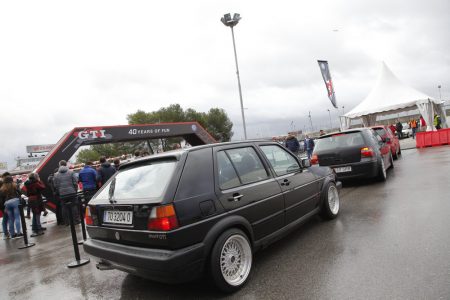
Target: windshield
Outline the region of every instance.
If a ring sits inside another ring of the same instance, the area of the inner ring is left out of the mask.
[[[170,180],[176,165],[176,161],[169,161],[158,161],[145,165],[141,165],[131,168],[119,171],[116,175],[102,190],[95,198],[107,200],[124,199],[156,198],[161,197]]]
[[[318,139],[316,144],[315,151],[320,151],[329,150],[337,148],[342,148],[355,147],[364,146],[364,140],[362,135],[360,131],[356,132],[341,133],[337,134]]]

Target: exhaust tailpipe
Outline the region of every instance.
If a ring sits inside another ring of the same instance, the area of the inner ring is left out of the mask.
[[[107,270],[111,270],[114,269],[111,264],[104,261],[101,261],[97,263],[96,266],[97,269],[103,271]]]

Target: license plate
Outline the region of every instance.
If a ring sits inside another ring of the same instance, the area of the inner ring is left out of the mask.
[[[131,225],[133,220],[133,212],[131,211],[121,211],[113,210],[115,211],[108,210],[104,212],[104,216],[103,223],[122,224]]]
[[[350,172],[352,171],[351,166],[346,166],[348,167],[342,167],[336,168],[334,169],[336,173]]]

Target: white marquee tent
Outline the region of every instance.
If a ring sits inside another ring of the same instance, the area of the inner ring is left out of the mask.
[[[348,129],[352,119],[360,118],[365,127],[375,125],[377,116],[380,116],[418,109],[425,120],[427,124],[427,131],[435,130],[433,126],[433,118],[435,113],[441,116],[442,123],[443,127],[447,127],[445,113],[442,103],[438,100],[432,98],[406,85],[397,78],[391,71],[384,62],[381,65],[381,69],[376,83],[369,95],[357,106],[343,116],[341,118],[342,129]]]

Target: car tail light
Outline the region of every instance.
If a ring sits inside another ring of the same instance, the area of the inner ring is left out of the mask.
[[[175,229],[179,227],[173,204],[168,205],[153,207],[148,220],[147,226],[148,230],[157,231],[169,231]]]
[[[312,165],[317,164],[319,163],[318,158],[319,157],[315,154],[313,154],[310,160],[311,164]]]
[[[85,212],[85,224],[88,225],[94,225],[93,219],[91,215],[91,212],[89,206],[87,206]]]
[[[361,148],[361,157],[364,158],[370,157],[374,157],[375,154],[374,153],[373,149],[370,147],[365,147]]]

